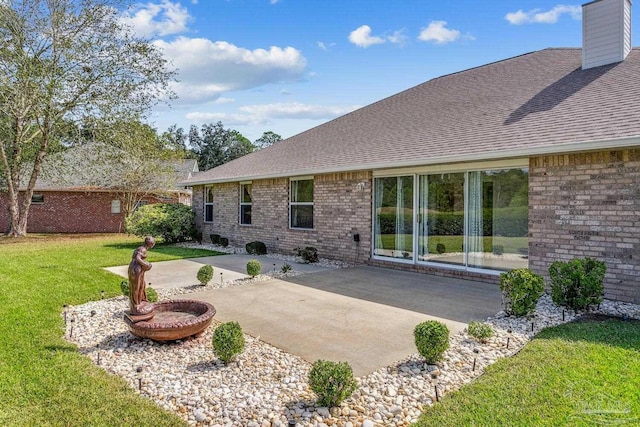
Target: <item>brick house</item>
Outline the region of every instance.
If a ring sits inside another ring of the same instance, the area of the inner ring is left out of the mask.
[[[27,231],[31,233],[117,233],[124,232],[125,213],[123,207],[122,192],[110,185],[101,185],[96,177],[101,172],[95,168],[78,171],[74,166],[80,163],[75,161],[66,168],[61,168],[53,174],[42,173],[36,184],[28,217]],[[180,186],[173,186],[159,193],[151,193],[142,198],[141,203],[145,204],[162,203],[182,203],[191,206],[191,190]],[[172,162],[170,166],[175,172],[175,182],[192,178],[198,171],[197,161],[192,159]],[[9,218],[7,194],[0,191],[0,230],[9,230]],[[74,152],[70,157],[86,162],[87,154]],[[113,165],[107,161],[98,168],[110,171],[113,170]]]
[[[545,276],[550,262],[588,256],[604,260],[608,268],[605,284],[607,298],[640,303],[640,84],[640,49],[631,47],[630,0],[599,0],[583,5],[583,48],[546,49],[436,78],[292,137],[267,148],[202,173],[191,179],[197,223],[206,238],[211,232],[229,238],[231,244],[241,245],[254,240],[264,241],[269,251],[290,253],[298,246],[316,246],[321,256],[382,266],[497,282],[499,272],[525,266]]]

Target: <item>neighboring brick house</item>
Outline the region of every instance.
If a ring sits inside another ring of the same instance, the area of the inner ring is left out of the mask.
[[[290,253],[298,246],[315,246],[324,257],[496,282],[499,272],[525,266],[545,276],[551,261],[587,256],[605,260],[608,269],[605,281],[605,297],[639,303],[640,295],[640,49],[631,49],[630,0],[599,0],[583,5],[583,49],[546,49],[437,78],[353,112],[254,153],[202,173],[185,184],[192,185],[197,224],[205,236],[214,233],[227,237],[234,246],[257,240],[263,241],[270,251]]]
[[[37,180],[27,222],[27,232],[34,233],[115,233],[124,232],[125,213],[123,209],[122,192],[107,186],[99,186],[90,178],[100,172],[92,169],[83,173],[78,173],[72,166],[67,169],[63,168],[55,174],[56,178],[52,179],[44,174]],[[142,204],[165,203],[182,203],[191,206],[191,190],[177,186],[172,186],[161,193],[145,196],[142,200]],[[170,166],[175,170],[175,182],[191,178],[198,172],[197,160],[188,159],[172,162]],[[9,224],[8,200],[6,192],[0,192],[0,230],[8,230]],[[102,168],[109,169],[109,164],[105,163]],[[84,156],[73,156],[80,161]]]

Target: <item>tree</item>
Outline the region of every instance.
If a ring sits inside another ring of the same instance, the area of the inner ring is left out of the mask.
[[[123,214],[127,217],[131,214],[136,206],[150,195],[160,196],[168,193],[176,184],[177,176],[175,167],[177,162],[181,160],[180,153],[164,147],[163,141],[152,127],[141,122],[128,120],[116,123],[105,129],[96,129],[87,124],[78,130],[81,138],[75,138],[72,146],[49,156],[45,162],[41,176],[54,185],[63,186],[84,186],[109,189],[115,192],[120,201]]]
[[[169,127],[160,137],[163,147],[169,150],[171,150],[178,154],[183,158],[194,158],[195,156],[193,152],[187,148],[188,137],[183,128],[179,128],[174,124]]]
[[[160,51],[147,41],[137,38],[121,22],[113,0],[14,0],[0,2],[0,175],[7,192],[10,227],[6,234],[14,236],[26,235],[28,214],[34,189],[45,158],[60,145],[67,126],[90,118],[106,127],[127,118],[143,116],[158,99],[172,96],[168,84],[175,74],[168,70]]]
[[[223,124],[220,121],[214,124],[206,124],[202,125],[200,130],[194,125],[191,126],[189,133],[189,143],[197,157],[200,170],[207,170],[223,164],[252,152],[255,147],[251,142],[238,131],[224,128]]]
[[[263,135],[254,142],[254,146],[258,149],[265,148],[278,142],[282,140],[281,136],[271,131],[265,131]]]

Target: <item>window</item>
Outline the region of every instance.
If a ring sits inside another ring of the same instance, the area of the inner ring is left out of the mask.
[[[301,179],[299,180],[292,180],[290,184],[290,227],[300,229],[313,229],[313,209],[314,187],[313,179]]]
[[[374,255],[413,260],[413,254],[413,180],[413,176],[399,176],[395,177],[376,178],[375,183],[376,192],[375,209],[375,228]]]
[[[113,214],[117,214],[121,213],[121,204],[120,200],[112,200],[111,203],[111,213]]]
[[[240,224],[245,225],[251,225],[252,221],[252,184],[250,183],[240,184]]]
[[[375,178],[374,211],[374,237],[373,256],[400,259],[419,263],[454,266],[458,268],[502,271],[528,267],[528,168],[503,168],[385,177]]]
[[[31,199],[31,203],[34,204],[43,204],[44,202],[44,195],[42,194],[33,194]]]
[[[209,222],[207,223],[213,222],[213,187],[204,187],[204,222]]]

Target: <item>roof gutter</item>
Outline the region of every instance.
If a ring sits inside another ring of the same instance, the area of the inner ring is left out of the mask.
[[[463,155],[444,156],[425,159],[415,159],[403,161],[360,164],[356,166],[345,165],[340,167],[326,168],[305,169],[288,172],[279,172],[270,174],[250,175],[232,178],[207,179],[181,182],[180,185],[189,186],[255,180],[293,177],[307,175],[316,175],[345,172],[425,166],[454,163],[461,163],[535,156],[575,152],[608,150],[640,146],[640,135],[608,140],[584,141],[537,147],[530,147],[507,150],[493,151]]]

